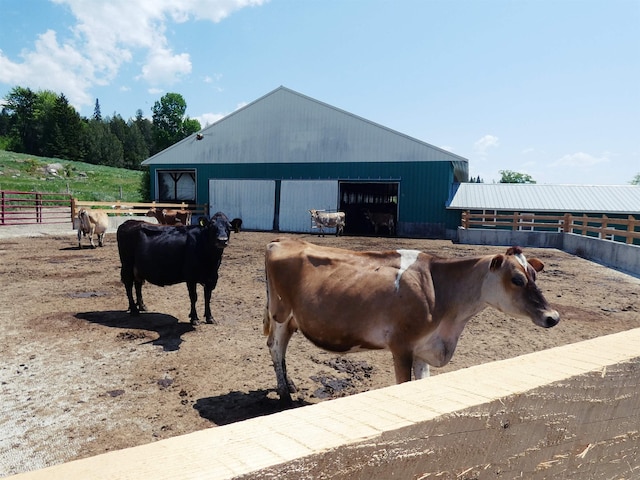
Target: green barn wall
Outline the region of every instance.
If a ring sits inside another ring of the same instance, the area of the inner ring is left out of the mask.
[[[447,210],[445,206],[454,178],[453,165],[447,161],[441,162],[399,162],[294,164],[265,163],[253,164],[190,164],[150,166],[152,183],[151,188],[152,198],[156,198],[155,185],[155,170],[174,170],[195,169],[197,182],[196,189],[197,203],[208,203],[209,179],[263,179],[286,180],[334,180],[354,182],[361,181],[365,182],[392,181],[399,183],[398,234],[405,236],[432,237],[444,237],[446,229],[455,230],[460,224],[460,212]]]

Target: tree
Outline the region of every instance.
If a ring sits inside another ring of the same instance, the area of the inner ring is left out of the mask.
[[[200,129],[200,123],[196,120],[192,120],[185,116],[186,108],[186,103],[184,99],[180,94],[174,93],[166,93],[159,101],[155,102],[152,112],[154,145],[151,153],[154,154],[167,148]]]
[[[525,173],[521,173],[509,170],[500,170],[501,178],[499,183],[508,183],[531,184],[535,184],[536,182],[530,175]]]
[[[5,98],[7,111],[12,114],[13,120],[13,126],[9,134],[9,149],[18,152],[35,154],[37,142],[36,127],[36,110],[37,94],[28,88],[14,87]]]
[[[100,106],[99,101],[96,97],[95,107],[94,108],[93,120],[101,121],[102,119]]]
[[[640,185],[640,173],[637,173],[633,179],[632,179],[630,183],[633,185]]]

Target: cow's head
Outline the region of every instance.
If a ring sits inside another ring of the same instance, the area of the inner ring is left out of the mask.
[[[208,229],[210,235],[210,239],[214,242],[216,248],[223,249],[228,245],[231,231],[231,224],[226,215],[221,212],[217,212],[209,219],[202,217],[199,218],[199,225],[204,228]]]
[[[519,247],[512,247],[507,250],[506,254],[495,255],[491,260],[489,268],[489,275],[484,285],[484,299],[492,306],[505,313],[518,317],[529,317],[536,325],[547,328],[555,326],[560,320],[559,313],[551,308],[535,282],[536,278],[536,272],[542,271],[544,264],[536,258],[527,260]]]
[[[310,209],[309,212],[312,218],[317,218],[318,216],[318,211],[315,209]]]

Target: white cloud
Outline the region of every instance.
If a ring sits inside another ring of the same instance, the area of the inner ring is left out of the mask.
[[[565,155],[552,164],[555,166],[588,167],[603,163],[606,163],[610,161],[608,154],[604,154],[604,155],[600,157],[596,157],[586,153],[578,152],[579,153],[569,154]]]
[[[190,59],[188,54],[184,54],[174,55],[169,51],[165,49],[156,49],[149,54],[146,64],[142,68],[142,74],[136,78],[141,78],[151,85],[172,85],[176,83],[183,77],[191,73],[192,67]]]
[[[474,150],[477,154],[481,156],[485,156],[489,148],[498,147],[499,145],[499,141],[498,137],[491,135],[485,135],[474,143]]]
[[[135,0],[109,0],[51,0],[68,8],[77,21],[69,35],[59,40],[58,36],[68,33],[50,30],[38,36],[33,50],[23,52],[20,60],[10,59],[0,51],[0,83],[63,92],[75,106],[92,105],[94,98],[90,91],[93,86],[110,84],[116,77],[125,63],[130,63],[139,55],[145,56],[138,78],[153,87],[168,86],[191,73],[191,64],[188,52],[174,52],[165,34],[168,25],[173,22],[180,23],[195,20],[219,22],[234,12],[245,7],[263,5],[267,0]]]
[[[226,116],[226,114],[212,113],[206,113],[201,115],[194,118],[200,122],[202,128],[212,124],[218,121]]]

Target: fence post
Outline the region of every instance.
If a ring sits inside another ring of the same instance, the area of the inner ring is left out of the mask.
[[[514,231],[518,230],[519,217],[519,213],[518,212],[514,212],[513,215],[512,226],[512,230]]]
[[[71,197],[71,217],[72,227],[74,226],[73,224],[75,216],[76,216],[76,207],[77,209],[76,203],[76,199],[73,197]]]
[[[635,230],[635,220],[634,216],[628,214],[627,231],[628,233],[626,237],[626,243],[629,244],[633,244],[633,236],[629,234],[636,231]]]
[[[6,208],[5,201],[5,191],[0,191],[1,195],[0,214],[1,222],[4,226],[5,222],[5,206]]]
[[[607,221],[608,217],[604,214],[603,213],[599,233],[599,238],[602,239],[606,239],[607,235],[605,231],[606,231],[608,225]]]
[[[562,233],[572,233],[572,224],[571,226],[572,220],[572,215],[567,213],[565,213],[563,222],[564,222],[562,231],[564,232]]]
[[[37,192],[35,196],[36,200],[35,204],[36,214],[36,222],[38,223],[42,223],[42,194]]]

